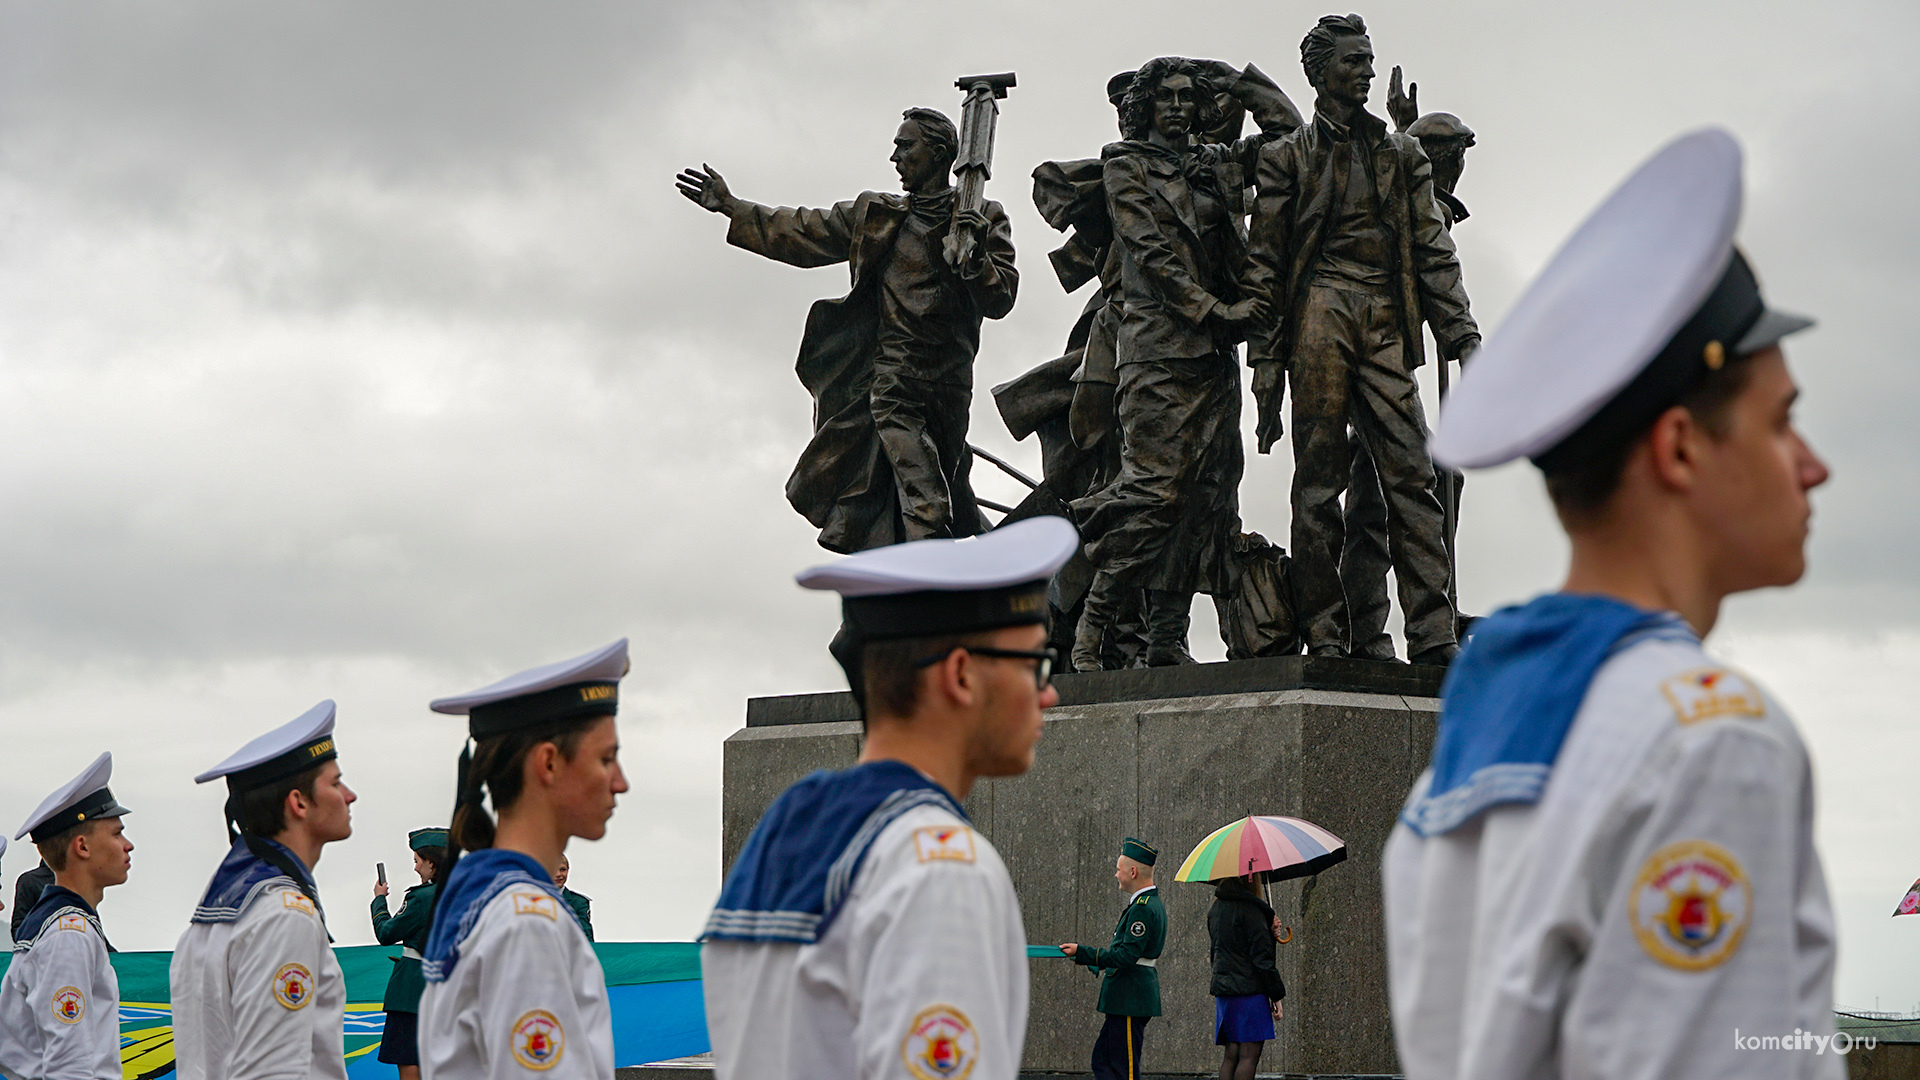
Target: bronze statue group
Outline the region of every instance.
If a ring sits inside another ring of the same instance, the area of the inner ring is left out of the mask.
[[[1436,472],[1426,450],[1427,426],[1413,373],[1424,361],[1423,328],[1431,328],[1443,362],[1462,359],[1479,343],[1448,230],[1466,211],[1452,192],[1474,134],[1450,114],[1417,115],[1417,92],[1389,96],[1397,131],[1365,112],[1375,67],[1364,21],[1355,15],[1324,17],[1301,44],[1301,64],[1317,99],[1309,120],[1259,67],[1164,56],[1107,83],[1122,138],[1091,159],[1046,162],[1034,170],[1034,202],[1049,224],[1071,235],[1049,260],[1068,291],[1098,282],[1060,357],[993,391],[1013,435],[1040,434],[1044,479],[1006,521],[1044,512],[1071,516],[1085,543],[1055,590],[1056,633],[1075,670],[1188,663],[1189,612],[1196,591],[1214,596],[1233,658],[1294,652],[1393,661],[1386,584],[1390,568],[1398,581],[1409,660],[1444,665],[1458,649],[1450,543],[1458,481]],[[843,553],[916,538],[972,536],[989,526],[972,491],[966,431],[981,320],[1007,314],[1018,285],[1005,210],[993,202],[964,218],[952,214],[947,172],[960,148],[955,127],[934,109],[908,109],[895,144],[904,195],[869,192],[829,210],[770,208],[735,198],[713,169],[683,171],[678,186],[691,199],[730,218],[729,243],[798,266],[851,263],[852,291],[810,313],[797,368],[816,400],[815,433],[788,483],[789,501],[820,529],[821,545]],[[1252,373],[1261,453],[1292,423],[1292,558],[1241,528],[1238,491],[1244,470],[1240,369],[1242,346]],[[980,236],[974,263],[948,267],[935,250],[946,229]]]

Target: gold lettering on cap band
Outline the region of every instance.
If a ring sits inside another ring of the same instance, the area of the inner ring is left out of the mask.
[[[616,688],[609,685],[581,687],[581,697],[583,701],[588,702],[611,699],[615,696]]]
[[[1018,614],[1024,614],[1040,610],[1046,599],[1045,592],[1037,592],[1024,595],[1011,597],[1009,601],[1009,607],[1012,612]]]
[[[1704,348],[1704,362],[1710,370],[1717,371],[1721,369],[1725,362],[1725,352],[1722,343],[1716,339],[1708,342]]]
[[[330,738],[318,743],[314,744],[308,748],[308,753],[310,758],[315,758],[334,751],[334,741]]]

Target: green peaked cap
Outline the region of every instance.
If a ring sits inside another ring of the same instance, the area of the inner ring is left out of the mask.
[[[1156,849],[1137,839],[1128,836],[1123,842],[1121,852],[1123,856],[1147,866],[1152,866],[1156,863],[1158,853]]]
[[[413,830],[408,834],[410,849],[416,851],[429,847],[438,847],[445,848],[449,846],[449,830],[437,827]]]

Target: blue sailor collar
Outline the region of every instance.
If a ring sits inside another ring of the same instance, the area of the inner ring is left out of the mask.
[[[887,825],[918,806],[938,806],[967,821],[967,815],[947,792],[913,767],[893,760],[863,764],[841,772],[816,771],[782,793],[759,822],[737,859],[700,939],[809,944],[823,936],[837,916],[872,843]]]
[[[1691,629],[1672,612],[1650,612],[1606,596],[1554,593],[1497,612],[1477,623],[1471,637],[1451,666],[1443,685],[1441,714],[1427,791],[1404,809],[1400,818],[1417,834],[1427,838],[1453,830],[1494,805],[1537,801],[1595,674],[1610,657],[1650,636],[1698,643]]]
[[[422,966],[424,977],[430,982],[442,982],[451,975],[458,961],[461,945],[472,932],[488,903],[505,889],[515,886],[532,886],[561,901],[560,893],[545,868],[527,854],[498,848],[488,848],[460,857],[449,875],[435,911]]]
[[[289,849],[271,840],[255,837],[255,842],[267,845],[285,856],[291,866],[301,873],[303,880],[296,880],[258,856],[249,847],[245,838],[237,839],[217,869],[191,919],[195,923],[223,923],[237,920],[252,900],[261,892],[279,882],[287,882],[308,891],[313,888],[311,873],[302,860]]]
[[[26,952],[32,948],[43,931],[60,917],[72,913],[84,916],[105,939],[96,910],[83,898],[73,891],[57,884],[47,886],[15,932],[13,948],[17,952]]]

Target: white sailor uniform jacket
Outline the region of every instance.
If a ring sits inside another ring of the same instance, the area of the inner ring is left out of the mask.
[[[744,848],[703,937],[703,988],[717,1080],[977,1080],[1013,1080],[1020,1070],[1029,999],[1026,942],[1018,903],[1002,858],[945,793],[899,762],[878,762],[837,774],[817,773],[785,794],[756,829],[776,833],[796,818],[790,796],[811,792],[819,820],[843,820],[846,835],[827,842],[808,860],[764,837]],[[775,855],[770,864],[817,866],[827,898],[822,911],[728,906],[752,894],[743,885],[756,848]],[[830,790],[845,778],[875,795],[865,812],[846,814]]]
[[[17,1080],[120,1080],[119,987],[96,912],[82,897],[60,886],[51,886],[42,895],[21,926],[12,961],[0,983],[0,1072]]]
[[[235,843],[173,952],[170,976],[178,1080],[345,1080],[344,1052],[344,981],[319,909],[292,878],[252,854],[244,840]],[[274,844],[300,871],[305,868],[289,850]]]
[[[1389,839],[1383,861],[1392,1011],[1401,1064],[1409,1080],[1546,1080],[1550,1078],[1668,1078],[1686,1080],[1840,1077],[1846,1068],[1833,1047],[1834,922],[1813,837],[1813,790],[1808,757],[1791,719],[1749,679],[1710,658],[1693,635],[1673,619],[1668,630],[1629,641],[1598,668],[1536,802],[1496,805],[1455,828],[1422,837],[1404,815]],[[1421,803],[1434,772],[1416,782],[1407,814]],[[1791,1050],[1762,1049],[1760,1036],[1787,1036]]]
[[[422,969],[426,982],[419,1009],[419,1057],[424,1080],[524,1080],[537,1072],[545,1080],[614,1080],[612,1021],[604,974],[592,946],[545,869],[529,856],[501,849],[483,849],[459,860],[440,897]]]

